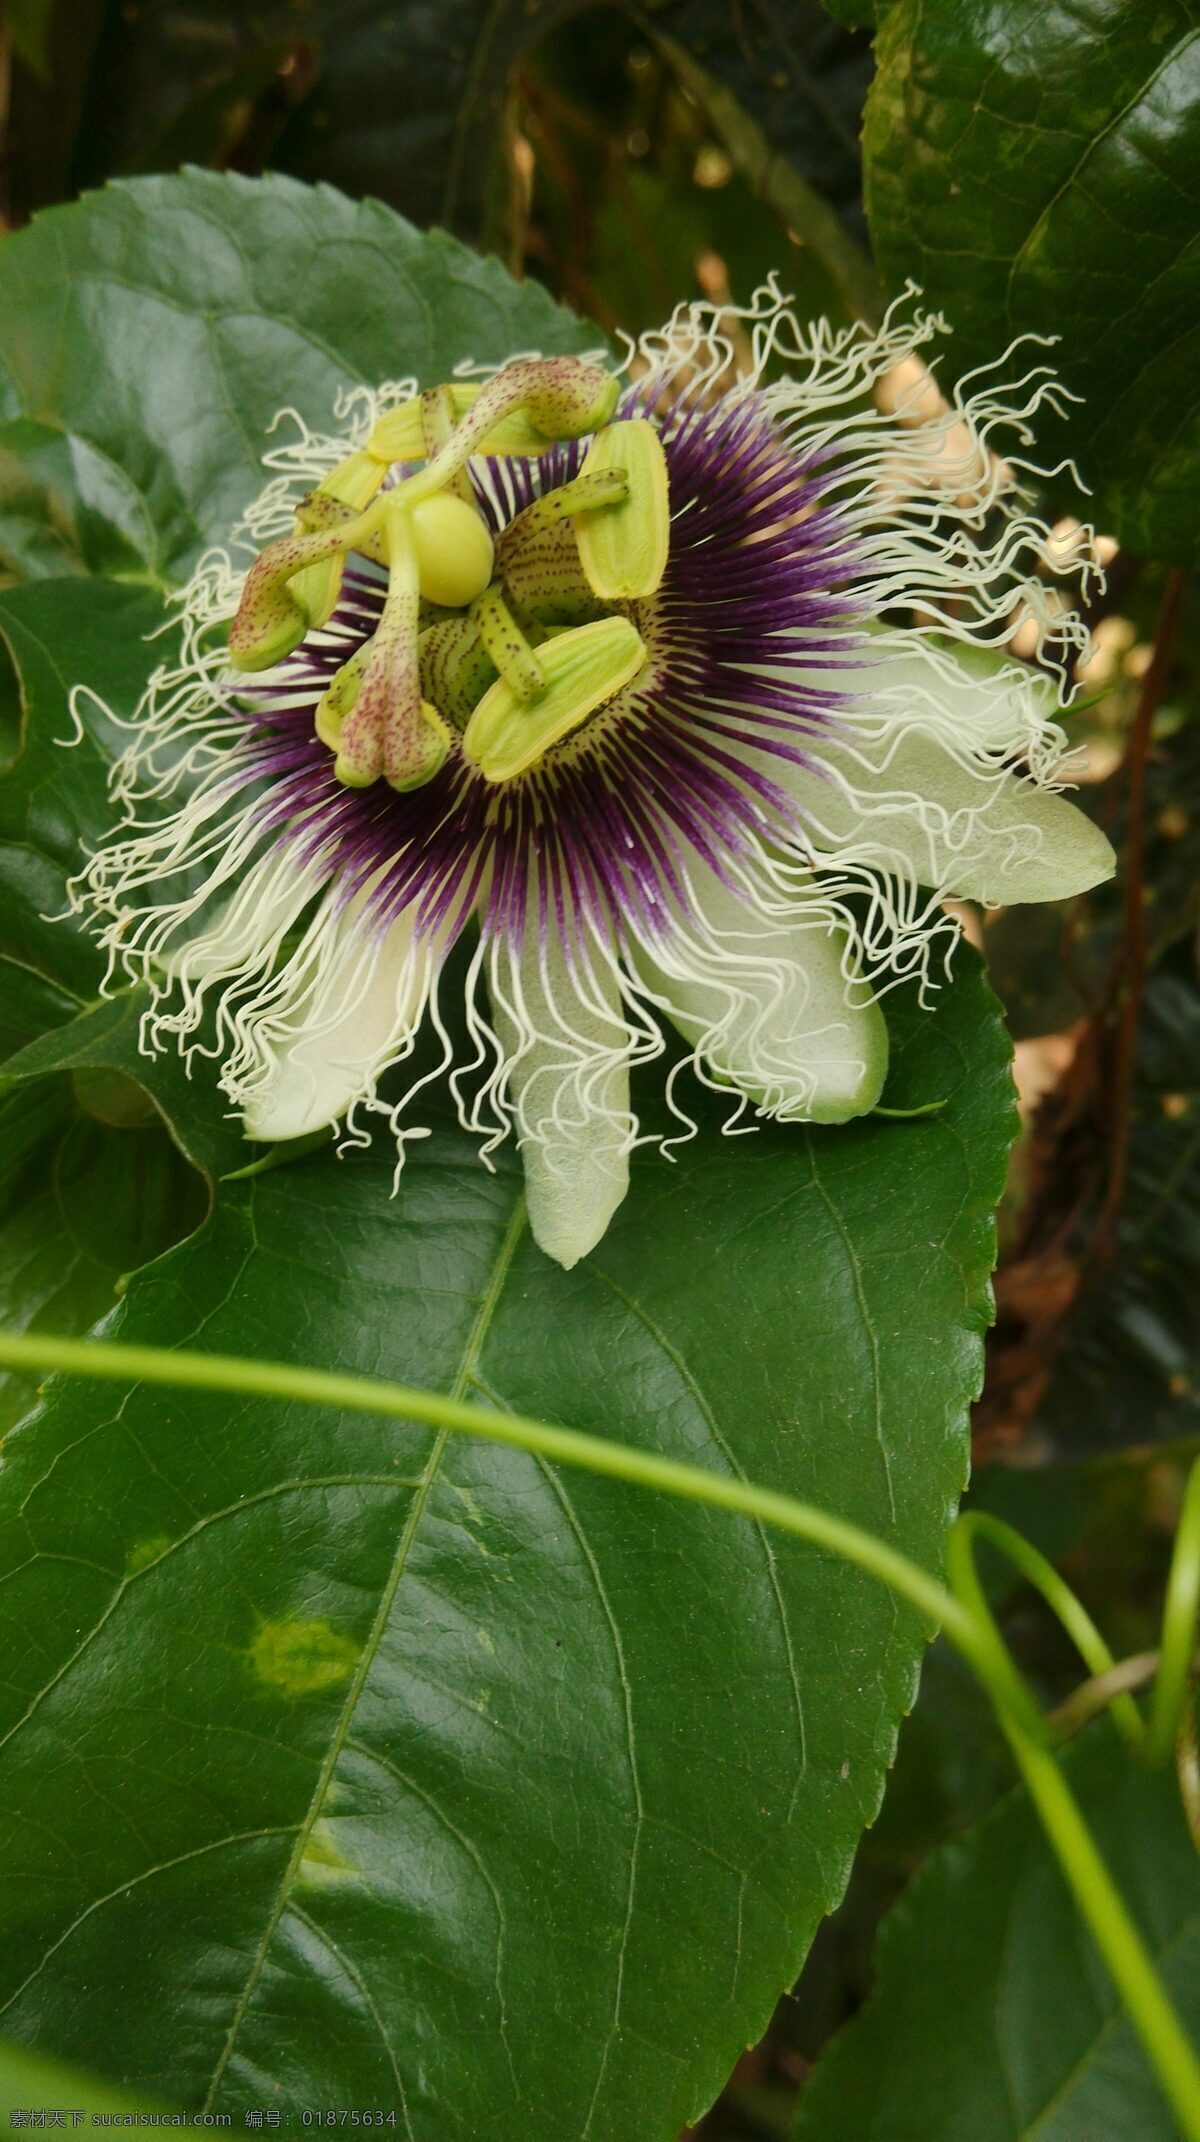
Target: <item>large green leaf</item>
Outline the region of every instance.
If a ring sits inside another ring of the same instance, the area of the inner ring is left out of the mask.
[[[95,1074],[74,1087],[65,1079],[12,1090],[0,1095],[0,1322],[6,1330],[84,1331],[111,1307],[123,1277],[173,1244],[200,1220],[205,1202],[200,1182],[178,1153],[146,1096],[126,1083],[104,1082]],[[35,1388],[30,1378],[0,1376],[0,1434],[27,1410]]]
[[[864,138],[868,214],[883,275],[894,283],[911,274],[955,329],[950,361],[960,370],[998,359],[1013,336],[1026,331],[1062,337],[1052,361],[1079,402],[1061,427],[1039,426],[1040,448],[1074,453],[1104,517],[1131,548],[1182,564],[1199,558],[1195,497],[1200,474],[1200,45],[1195,0],[1165,0],[1151,11],[1138,0],[1087,0],[1083,7],[1014,0],[898,0],[883,15]]]
[[[0,964],[0,1178],[0,1321],[9,1329],[85,1330],[111,1306],[123,1276],[181,1239],[201,1218],[205,1196],[194,1167],[213,1175],[244,1157],[236,1132],[189,1083],[177,1058],[151,1065],[138,1054],[138,1003],[128,992],[113,1002],[94,1002],[104,961],[67,915],[67,881],[113,820],[106,779],[123,737],[113,717],[128,720],[160,649],[144,636],[162,622],[162,604],[149,592],[98,579],[51,579],[0,591],[0,625],[19,683],[20,721],[12,767],[0,784],[0,901],[5,955]],[[30,1378],[0,1375],[0,1431],[20,1417],[35,1394]],[[86,679],[91,695],[78,743],[68,704],[69,686]],[[170,1099],[170,1133],[146,1088]]]
[[[83,577],[47,580],[0,590],[0,635],[8,648],[19,685],[20,723],[15,755],[0,784],[0,901],[4,906],[4,955],[80,1002],[95,994],[104,963],[68,915],[68,881],[111,825],[114,814],[107,787],[112,761],[127,740],[117,724],[130,718],[160,651],[147,636],[164,622],[161,601],[144,589]],[[80,727],[72,718],[68,696],[75,683],[88,687],[87,723]]]
[[[0,418],[25,419],[28,479],[22,489],[11,472],[14,430],[8,429],[9,478],[0,482],[0,546],[19,544],[29,565],[31,500],[41,480],[51,502],[63,471],[52,466],[46,432],[62,432],[86,497],[88,542],[98,545],[106,513],[110,545],[155,581],[179,580],[206,544],[219,543],[264,482],[261,460],[273,416],[288,404],[316,428],[329,430],[337,389],[415,374],[431,385],[464,359],[495,362],[533,346],[549,351],[595,346],[595,333],[554,305],[536,285],[516,286],[494,261],[482,260],[439,233],[424,237],[381,206],[278,178],[256,182],[196,172],[114,186],[77,207],[45,213],[0,250]],[[98,480],[105,466],[113,473],[108,494]]]
[[[881,1940],[877,1991],[820,2064],[802,2100],[797,2142],[1035,2142],[1173,2142],[1177,2130],[1090,1939],[1081,1930],[1070,1896],[1026,1794],[1012,1795],[971,1834],[936,1853],[893,1914]],[[1067,1751],[1065,1765],[1088,1820],[1188,2027],[1200,2029],[1200,1867],[1184,1821],[1172,1770],[1150,1774],[1134,1766],[1106,1724]]]
[[[1,1663],[7,1737],[0,1765],[8,1824],[3,2027],[144,2086],[234,2107],[277,2085],[284,2103],[396,2104],[421,2142],[556,2135],[667,2137],[705,2102],[798,1966],[818,1917],[836,1901],[913,1690],[922,1631],[880,1589],[836,1563],[693,1508],[554,1473],[517,1455],[303,1408],[57,1386],[5,1451]],[[567,1276],[531,1246],[513,1162],[490,1177],[451,1124],[414,1150],[394,1204],[388,1156],[310,1160],[225,1190],[205,1230],[131,1283],[110,1327],[122,1336],[356,1367],[554,1417],[788,1488],[860,1520],[934,1566],[965,1467],[965,1404],[978,1382],[992,1222],[1009,1122],[1007,1047],[978,972],[966,965],[936,1011],[900,1020],[896,1100],[949,1099],[932,1120],[724,1141],[710,1128],[671,1165],[648,1158],[603,1250]]]

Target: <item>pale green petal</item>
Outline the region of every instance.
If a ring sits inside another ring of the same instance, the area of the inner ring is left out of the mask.
[[[490,970],[493,1023],[508,1066],[508,1101],[515,1115],[522,1156],[531,1229],[538,1246],[568,1270],[597,1245],[627,1192],[633,1123],[629,1107],[629,1034],[614,976],[600,961],[589,961],[586,973],[574,971],[552,933],[540,953],[535,946],[512,965],[506,950],[494,953]]]
[[[1001,904],[1070,898],[1111,876],[1116,862],[1109,842],[1069,798],[1005,767],[1004,759],[1025,758],[1039,770],[1054,762],[1064,746],[1052,682],[1005,653],[951,642],[933,634],[874,632],[859,666],[811,671],[810,683],[852,696],[811,750],[821,775],[776,762],[769,770],[802,807],[821,862],[845,858],[897,873],[948,896]]]
[[[689,869],[699,930],[683,915],[678,937],[655,958],[640,951],[638,970],[716,1078],[736,1087],[766,1113],[789,1120],[839,1123],[872,1110],[881,1095],[887,1068],[888,1039],[885,1021],[864,982],[846,976],[848,936],[819,897],[797,893],[793,917],[785,922],[762,914],[751,900],[699,865]]]
[[[803,809],[821,853],[835,861],[845,855],[893,869],[952,897],[1007,904],[1072,898],[1111,876],[1116,865],[1111,843],[1071,800],[1025,777],[993,766],[970,767],[933,735],[912,729],[883,752],[872,746],[874,765],[823,738],[818,749],[825,775],[795,771],[779,777]]]
[[[270,1079],[246,1098],[243,1112],[246,1136],[259,1141],[291,1139],[332,1124],[372,1089],[375,1078],[404,1046],[423,1014],[434,963],[428,946],[414,946],[411,920],[404,915],[380,937],[367,934],[358,907],[351,907],[325,931],[318,952],[300,966],[292,992],[273,1011],[270,1030],[260,1023],[258,1041],[271,1063]]]

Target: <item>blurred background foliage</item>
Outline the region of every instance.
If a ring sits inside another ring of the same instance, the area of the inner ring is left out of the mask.
[[[973,1501],[1014,1521],[1060,1562],[1120,1653],[1150,1646],[1185,1463],[1200,1449],[1200,699],[1200,595],[1186,570],[1195,561],[1200,292],[1195,240],[1200,134],[1194,9],[1096,0],[1085,19],[1023,0],[890,0],[875,31],[870,0],[643,0],[643,5],[582,7],[573,0],[277,0],[8,0],[0,59],[0,212],[10,227],[113,176],[197,164],[254,174],[270,168],[380,197],[417,224],[442,223],[592,318],[617,342],[699,295],[733,305],[774,269],[803,314],[874,317],[911,274],[950,318],[958,367],[998,356],[1018,331],[1062,335],[1056,362],[1075,393],[1051,452],[1072,452],[1092,487],[1109,583],[1089,601],[1094,640],[1073,722],[1083,796],[1125,858],[1118,881],[1075,905],[966,916],[1010,1016],[1024,1123],[1004,1212],[990,1373],[979,1411]],[[927,1855],[967,1832],[1009,1788],[1010,1771],[985,1702],[948,1651],[934,1647],[889,1792],[840,1912],[826,1926],[798,1986],[697,2131],[708,2142],[781,2142],[795,2133],[810,2066],[869,1991],[878,1925]],[[103,1198],[109,1171],[136,1171],[161,1128],[122,1117],[119,1095],[39,1088],[37,1119],[10,1125],[0,1198],[22,1201],[31,1166],[47,1172],[76,1253],[69,1281],[14,1249],[0,1280],[0,1306],[57,1327],[91,1321],[124,1271],[194,1224],[180,1172],[178,1210],[138,1203],[138,1241],[88,1240],[71,1219]],[[40,443],[0,426],[0,573],[7,582],[45,568],[22,547],[57,479]],[[1056,1624],[1015,1581],[1000,1595],[1006,1634],[1050,1703],[1079,1679]],[[1068,473],[1042,501],[1069,546],[1082,501]],[[88,570],[87,542],[64,499],[56,524],[77,569]],[[0,752],[16,726],[12,679],[0,677]],[[22,1037],[22,1005],[8,998],[9,1042]]]

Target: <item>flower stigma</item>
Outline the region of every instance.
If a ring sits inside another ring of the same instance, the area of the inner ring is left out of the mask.
[[[695,1136],[684,1072],[709,1089],[730,1133],[757,1122],[840,1124],[877,1106],[889,1065],[884,998],[902,983],[932,990],[959,936],[946,902],[1068,899],[1112,872],[1108,841],[1057,787],[1070,675],[1088,635],[1054,588],[1052,538],[1029,504],[1035,419],[1057,388],[1027,344],[1009,379],[994,367],[931,410],[883,391],[943,325],[901,304],[878,330],[800,324],[772,281],[737,319],[754,368],[739,379],[726,308],[687,307],[639,346],[631,377],[578,356],[520,357],[486,375],[350,390],[331,438],[291,414],[296,436],[266,453],[269,480],[225,550],[207,554],[178,600],[178,653],[154,673],[114,778],[124,820],[72,887],[117,971],[149,986],[143,1045],[211,1057],[250,1138],[274,1142],[337,1126],[344,1145],[365,1142],[372,1113],[386,1116],[402,1161],[417,1097],[438,1079],[487,1160],[507,1135],[519,1145],[535,1239],[566,1267],[594,1249],[626,1195],[633,1149]],[[631,1102],[630,1074],[672,1043],[684,1053],[666,1078],[667,1131],[643,1128]]]
[[[669,519],[667,462],[657,432],[644,417],[606,423],[617,399],[617,380],[582,359],[527,360],[506,368],[461,412],[449,383],[420,395],[418,416],[423,465],[389,480],[396,423],[386,420],[299,505],[295,530],[265,548],[248,574],[228,640],[234,667],[253,672],[274,665],[331,617],[351,554],[386,566],[389,584],[375,635],[340,667],[315,708],[315,733],[334,754],[334,778],[350,788],[366,788],[382,778],[401,794],[426,786],[444,765],[450,744],[447,714],[438,705],[440,641],[423,665],[421,644],[448,612],[469,611],[448,715],[462,730],[464,755],[494,784],[526,772],[628,684],[647,658],[643,642],[625,617],[595,610],[655,593],[666,569]],[[465,474],[468,457],[500,424],[523,416],[544,444],[592,433],[580,476],[536,499],[511,527],[498,574],[495,543]],[[469,701],[465,664],[480,689]],[[535,650],[554,636],[543,660]]]

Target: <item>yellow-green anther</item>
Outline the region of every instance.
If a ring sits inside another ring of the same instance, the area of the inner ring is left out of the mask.
[[[635,418],[609,424],[594,437],[583,462],[582,476],[599,475],[620,467],[628,477],[628,495],[622,502],[577,516],[575,530],[583,570],[594,592],[605,601],[637,600],[653,594],[660,585],[666,568],[669,543],[669,479],[665,453],[657,431],[647,419]]]
[[[426,699],[436,705],[460,729],[465,727],[478,701],[497,678],[497,670],[482,641],[477,625],[468,617],[460,615],[442,619],[421,634],[419,645],[421,688]]]
[[[247,574],[236,614],[229,630],[229,655],[234,667],[247,672],[265,669],[284,659],[303,639],[310,623],[308,612],[293,596],[289,583],[301,569],[344,549],[340,529],[298,533],[269,545],[257,558]]]
[[[494,550],[492,537],[476,505],[446,490],[418,502],[411,514],[421,594],[425,600],[443,607],[464,608],[485,591],[492,576]]]
[[[499,419],[519,407],[525,410],[545,442],[579,437],[607,423],[619,397],[619,381],[600,367],[579,358],[565,356],[553,358],[520,360],[507,366],[485,386],[469,413],[460,423],[452,441],[456,448],[468,441],[467,452],[477,451],[477,443]]]
[[[506,367],[486,384],[445,445],[424,467],[397,487],[408,492],[409,505],[445,487],[501,419],[519,408],[525,409],[541,436],[541,449],[553,441],[580,436],[608,422],[619,395],[618,380],[598,367],[576,357],[557,358],[520,360]]]
[[[578,437],[609,420],[619,397],[619,382],[601,368],[574,357],[518,360],[484,383],[452,382],[438,392],[448,395],[456,426],[455,457],[443,470],[441,451],[438,455],[438,485],[472,453],[534,457],[553,439]],[[382,416],[367,441],[366,453],[385,463],[422,460],[428,453],[422,397],[417,397]],[[464,436],[459,450],[457,431]]]
[[[619,399],[620,387],[616,377],[601,367],[576,358],[560,357],[528,362],[529,383],[521,398],[533,421],[549,440],[574,439],[609,423]]]
[[[385,472],[371,455],[361,451],[351,455],[320,484],[310,498],[328,499],[348,508],[352,516],[361,512],[376,494]],[[341,587],[344,558],[333,556],[297,575],[292,587],[293,597],[307,613],[311,627],[318,627],[326,623],[336,605]],[[313,527],[313,521],[306,518],[304,525]]]
[[[370,656],[373,641],[367,640],[337,671],[318,704],[315,717],[315,727],[318,738],[336,753],[340,748],[344,724],[357,701]]]
[[[480,700],[462,738],[464,752],[489,782],[502,783],[530,769],[554,745],[573,732],[632,681],[646,661],[646,648],[631,621],[612,615],[562,633],[542,644],[539,653],[547,677],[544,691],[534,701],[521,700],[503,676]]]
[[[513,617],[497,584],[493,584],[472,604],[470,614],[479,631],[481,639],[501,678],[519,700],[530,700],[543,689],[546,681],[542,666]]]

